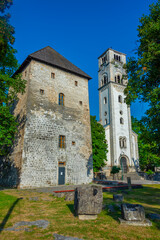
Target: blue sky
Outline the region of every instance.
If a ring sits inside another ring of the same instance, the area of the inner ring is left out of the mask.
[[[116,50],[127,54],[127,58],[133,55],[133,51],[136,47],[137,33],[137,27],[139,23],[139,18],[144,14],[149,14],[149,5],[158,1],[154,0],[72,0],[13,0],[14,4],[9,10],[11,17],[10,23],[15,27],[15,37],[16,39],[14,47],[18,51],[17,56],[19,63],[22,63],[27,56],[31,53],[49,45],[65,57],[92,77],[92,80],[89,81],[90,111],[91,115],[96,115],[99,120],[98,86],[98,56],[102,54],[107,48],[111,47]],[[131,111],[132,115],[140,119],[146,109],[145,103],[136,103],[131,105]]]

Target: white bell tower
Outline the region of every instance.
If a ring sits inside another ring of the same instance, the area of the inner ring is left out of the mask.
[[[123,66],[126,62],[126,55],[122,53],[109,48],[98,58],[99,69],[98,73],[99,85],[99,104],[100,122],[105,129],[106,138],[108,145],[108,150],[106,168],[105,166],[104,170],[109,170],[113,166],[120,166],[124,173],[131,171],[135,171],[134,167],[138,160],[138,153],[137,134],[132,131],[131,126],[131,122],[130,107],[125,103],[125,99],[124,90],[127,84],[128,80],[124,80],[123,76],[125,73]]]

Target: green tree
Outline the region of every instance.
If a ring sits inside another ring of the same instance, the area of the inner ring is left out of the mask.
[[[14,136],[15,136],[17,123],[15,117],[11,114],[10,107],[16,99],[18,101],[17,93],[24,93],[25,87],[25,81],[21,79],[20,75],[12,77],[13,73],[18,69],[18,63],[15,56],[16,51],[13,46],[15,39],[13,35],[14,33],[14,29],[9,23],[10,14],[4,14],[7,8],[9,8],[12,4],[12,0],[2,0],[0,3],[0,155],[4,155],[8,153],[8,148],[13,144]]]
[[[138,121],[136,118],[132,117],[132,129],[138,134],[138,138],[139,156],[139,161],[141,170],[146,170],[144,171],[153,170],[154,172],[154,167],[159,166],[160,166],[160,157],[157,153],[158,148],[158,144],[156,143],[155,139],[151,137],[152,135],[151,129],[150,128],[145,120],[145,118],[142,118],[142,120]]]
[[[148,103],[149,107],[146,113],[145,121],[150,129],[150,137],[154,139],[158,146],[157,153],[160,154],[160,101],[160,39],[160,0],[155,4],[150,5],[150,11],[149,15],[143,15],[140,20],[140,23],[138,27],[138,48],[135,53],[135,57],[130,58],[126,66],[127,71],[129,79],[129,82],[125,92],[127,96],[126,101],[129,104],[133,102],[138,98],[138,99]]]
[[[93,168],[94,172],[98,172],[99,171],[101,167],[105,166],[105,161],[107,161],[107,159],[106,155],[108,151],[107,149],[107,145],[105,137],[105,131],[102,125],[96,121],[96,117],[95,116],[91,116],[91,128],[92,142],[93,160]]]
[[[115,179],[115,174],[117,174],[117,180],[118,178],[118,174],[120,170],[120,168],[116,166],[113,166],[111,172],[112,175],[113,173],[113,179]]]

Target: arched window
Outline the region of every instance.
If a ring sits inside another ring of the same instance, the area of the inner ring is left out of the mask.
[[[65,106],[64,105],[64,94],[63,93],[59,93],[59,105]]]
[[[118,102],[122,103],[122,96],[120,94],[118,97]]]
[[[117,76],[118,82],[119,83],[121,83],[120,75]]]
[[[126,148],[127,146],[126,137],[124,137],[123,140],[123,147]]]
[[[108,76],[106,74],[104,77],[104,84],[107,84],[108,82]]]
[[[107,102],[107,98],[105,96],[104,98],[104,104],[108,103]]]
[[[123,115],[123,111],[121,109],[119,113],[122,115]]]
[[[120,124],[124,124],[124,119],[122,118],[120,118]]]
[[[104,115],[105,116],[107,116],[107,112],[105,110]]]
[[[119,141],[120,148],[126,148],[127,146],[127,142],[126,137],[121,137],[120,136]]]

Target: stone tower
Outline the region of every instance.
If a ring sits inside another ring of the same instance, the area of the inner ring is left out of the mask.
[[[126,62],[126,55],[122,53],[109,48],[98,58],[99,69],[98,73],[99,85],[99,102],[100,122],[105,128],[106,139],[108,144],[107,164],[104,170],[109,173],[112,166],[120,166],[124,174],[130,171],[135,171],[134,166],[138,164],[138,153],[137,134],[132,131],[131,124],[131,120],[130,107],[125,103],[125,99],[124,90],[127,84],[128,80],[123,80],[123,74],[125,74],[125,69],[124,71],[123,66]]]
[[[24,95],[19,95],[19,100],[14,109],[14,115],[18,117],[19,121],[19,133],[11,157],[13,160],[15,168],[19,170],[19,176],[15,179],[18,179],[16,184],[21,188],[45,187],[60,184],[80,184],[92,182],[93,173],[90,116],[88,93],[88,80],[92,78],[50,47],[46,47],[28,56],[15,74],[21,73],[23,78],[27,80],[26,91]]]

